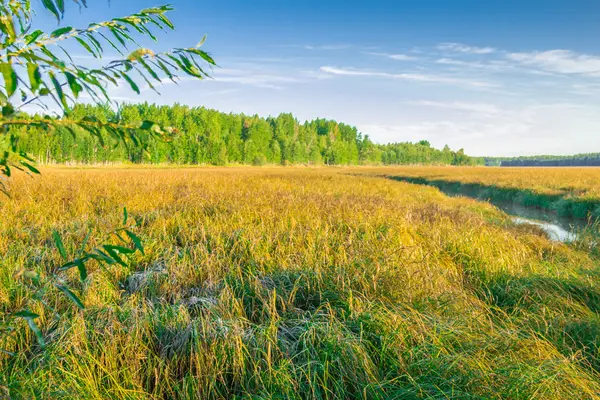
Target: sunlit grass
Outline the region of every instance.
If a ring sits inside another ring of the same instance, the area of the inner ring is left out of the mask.
[[[507,216],[490,206],[470,200],[446,197],[437,190],[371,176],[354,176],[349,169],[256,168],[218,169],[115,169],[81,170],[57,169],[43,171],[42,178],[15,177],[12,198],[0,202],[0,306],[4,312],[16,309],[26,294],[25,281],[12,279],[17,269],[33,269],[43,276],[61,261],[51,242],[52,229],[60,230],[69,252],[74,252],[91,228],[95,232],[88,246],[95,246],[101,233],[119,226],[124,205],[138,224],[137,233],[143,238],[147,254],[137,256],[129,268],[113,266],[103,270],[91,264],[88,284],[81,285],[74,270],[71,283],[87,307],[80,312],[58,295],[51,304],[58,316],[45,307],[36,308],[48,348],[43,352],[26,326],[21,326],[10,340],[0,345],[19,356],[0,355],[0,385],[14,398],[225,398],[249,396],[256,398],[565,398],[582,399],[599,397],[600,297],[598,259],[584,249],[552,242],[536,231],[511,224]]]
[[[395,168],[370,168],[369,171],[382,171],[406,176],[451,181],[456,181],[464,183],[474,183],[505,188],[524,189],[545,194],[561,195],[567,197],[573,197],[595,199],[600,201],[600,168],[586,167],[513,168],[499,167],[397,167]]]
[[[532,168],[470,167],[398,167],[394,168],[370,168],[356,169],[355,173],[383,175],[396,179],[429,184],[439,187],[446,191],[457,193],[464,193],[484,199],[515,202],[527,206],[533,206],[555,211],[561,216],[585,219],[589,217],[600,218],[600,168],[586,167]]]

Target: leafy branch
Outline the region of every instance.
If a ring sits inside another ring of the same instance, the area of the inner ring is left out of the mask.
[[[176,48],[168,52],[156,53],[139,45],[136,36],[158,40],[152,29],[164,32],[173,30],[174,26],[166,14],[174,9],[170,5],[144,9],[136,14],[90,25],[86,28],[60,27],[49,34],[39,30],[32,31],[33,13],[30,0],[0,0],[0,111],[0,191],[8,194],[7,183],[14,168],[30,174],[39,174],[32,157],[21,149],[14,127],[34,127],[52,131],[60,126],[75,136],[84,131],[103,142],[103,132],[128,146],[144,147],[141,134],[153,135],[163,140],[169,140],[176,130],[148,121],[135,125],[123,123],[119,113],[107,122],[94,117],[77,118],[71,111],[83,92],[96,104],[112,103],[109,88],[125,83],[137,94],[141,93],[139,82],[145,82],[148,88],[155,90],[157,85],[168,79],[176,82],[180,74],[203,80],[209,76],[205,69],[216,65],[211,56],[201,49],[204,39],[196,46],[189,48]],[[90,251],[85,250],[90,235],[84,241],[76,258],[70,260],[60,235],[55,231],[53,236],[56,247],[64,263],[56,268],[44,280],[35,271],[21,270],[14,277],[23,281],[29,291],[19,308],[0,313],[0,340],[15,332],[14,324],[17,319],[25,320],[42,348],[45,344],[44,337],[36,322],[40,316],[32,311],[35,302],[53,310],[44,299],[49,292],[58,290],[80,309],[84,309],[84,304],[65,278],[66,271],[77,268],[82,284],[88,280],[88,263],[94,261],[102,267],[117,264],[127,266],[127,258],[138,252],[144,252],[141,240],[129,229],[127,212],[124,208],[123,226],[109,234],[112,240]],[[104,56],[106,47],[114,50],[123,57],[99,68],[90,68],[77,64],[63,43],[74,42],[94,58],[100,61]],[[19,111],[25,106],[36,105],[48,111],[47,100],[54,103],[62,114],[58,118],[50,116],[29,116]],[[40,0],[42,6],[61,23],[65,12],[65,0]],[[81,7],[87,7],[87,0],[72,0]]]
[[[72,107],[84,92],[95,104],[111,104],[110,88],[125,84],[137,94],[141,94],[140,82],[144,82],[146,87],[153,90],[167,79],[176,82],[181,74],[202,80],[210,76],[206,69],[216,65],[214,59],[200,47],[204,44],[204,37],[196,47],[176,48],[166,52],[156,53],[150,49],[139,46],[136,37],[148,37],[157,42],[154,30],[165,32],[173,30],[174,26],[166,14],[174,9],[168,5],[145,9],[132,15],[91,24],[86,28],[61,27],[50,33],[31,30],[32,14],[30,0],[0,0],[0,75],[4,84],[0,87],[0,139],[5,135],[9,144],[0,149],[0,172],[6,177],[10,176],[10,168],[23,169],[31,173],[38,173],[35,168],[30,168],[33,159],[20,151],[17,139],[10,128],[16,126],[34,126],[49,130],[61,125],[74,135],[79,131],[85,131],[102,141],[101,131],[106,131],[117,140],[127,144],[144,148],[141,133],[149,133],[165,140],[175,133],[172,129],[147,121],[135,126],[126,125],[117,120],[105,122],[88,118],[76,119],[70,115]],[[90,68],[77,64],[62,44],[72,41],[95,59],[102,59],[108,47],[116,51],[123,57],[98,68]],[[47,111],[49,102],[54,104],[62,114],[60,119],[47,116],[42,118],[25,117],[19,112],[23,107],[35,105]],[[42,0],[43,7],[61,21],[65,11],[65,0]],[[81,7],[87,7],[87,1],[73,1]],[[5,184],[0,179],[0,190],[7,192]]]

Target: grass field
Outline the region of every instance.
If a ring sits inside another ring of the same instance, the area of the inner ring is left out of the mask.
[[[0,354],[0,392],[12,398],[69,399],[265,398],[382,399],[431,398],[600,399],[600,257],[582,246],[551,242],[536,228],[513,225],[508,217],[490,205],[466,199],[446,197],[435,189],[357,173],[377,174],[383,170],[272,168],[188,169],[103,169],[47,169],[36,179],[16,175],[12,184],[13,197],[0,199],[0,308],[3,313],[17,311],[27,297],[28,279],[14,274],[21,269],[34,270],[43,279],[62,262],[52,243],[52,230],[61,232],[68,254],[74,254],[91,228],[90,248],[99,242],[102,234],[120,225],[124,205],[137,224],[136,233],[143,239],[146,252],[135,256],[127,267],[116,265],[102,269],[91,263],[87,282],[81,285],[76,271],[69,271],[68,282],[85,304],[85,311],[77,310],[64,296],[54,295],[33,303],[47,347],[43,351],[24,322],[0,347],[18,355]],[[598,183],[583,172],[554,172],[546,181],[526,171],[515,186],[555,191],[576,187],[584,191],[577,196],[597,196]],[[509,182],[515,170],[496,170],[505,178],[484,177],[477,169],[463,169],[459,179]],[[457,169],[401,169],[441,179]]]
[[[369,173],[376,173],[418,183],[425,183],[458,193],[466,191],[482,198],[490,198],[501,201],[507,200],[516,201],[527,206],[536,206],[556,211],[559,215],[580,218],[585,218],[589,216],[600,217],[600,168],[584,167],[562,168],[511,168],[489,167],[401,167],[397,168],[368,169]]]

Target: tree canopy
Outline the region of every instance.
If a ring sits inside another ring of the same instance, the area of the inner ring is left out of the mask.
[[[463,150],[453,151],[447,146],[442,150],[435,149],[426,141],[411,143],[376,144],[354,127],[333,120],[319,119],[302,123],[291,114],[282,114],[276,117],[264,118],[239,114],[228,114],[204,108],[191,108],[183,105],[159,106],[144,103],[122,106],[115,110],[107,105],[78,105],[72,109],[70,115],[78,120],[91,119],[102,122],[116,120],[126,125],[137,126],[145,121],[153,121],[161,125],[172,127],[179,132],[168,143],[149,134],[138,134],[137,139],[143,146],[128,146],[125,142],[115,139],[108,130],[100,129],[94,134],[86,133],[75,135],[63,126],[49,132],[34,125],[14,128],[14,135],[20,147],[43,163],[62,163],[71,162],[92,164],[129,162],[136,163],[211,164],[215,165],[238,164],[258,165],[267,164],[351,165],[368,164],[399,165],[416,164],[471,165],[481,161],[465,155]]]

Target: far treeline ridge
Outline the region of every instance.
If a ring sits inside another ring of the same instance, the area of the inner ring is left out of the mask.
[[[490,166],[517,167],[557,167],[580,166],[600,166],[600,153],[587,153],[568,156],[545,155],[531,156],[525,156],[510,158],[485,158],[485,165]]]
[[[78,105],[69,114],[71,118],[96,118],[100,120],[131,124],[148,120],[179,130],[168,143],[150,134],[139,136],[143,146],[127,146],[101,131],[101,140],[86,132],[74,132],[69,129],[59,127],[51,131],[46,131],[34,126],[10,128],[16,130],[19,147],[36,158],[38,162],[47,164],[72,162],[88,164],[115,163],[124,162],[158,164],[166,163],[181,164],[209,164],[216,165],[239,164],[257,165],[272,164],[343,165],[375,164],[388,165],[428,164],[443,165],[481,165],[485,160],[465,155],[463,150],[453,151],[446,145],[443,150],[433,148],[427,141],[386,144],[376,144],[354,127],[331,120],[318,119],[301,124],[292,114],[282,114],[276,117],[264,118],[239,114],[229,114],[204,108],[192,108],[177,104],[170,106],[160,106],[145,103],[121,106],[117,111],[108,106],[88,105]]]

